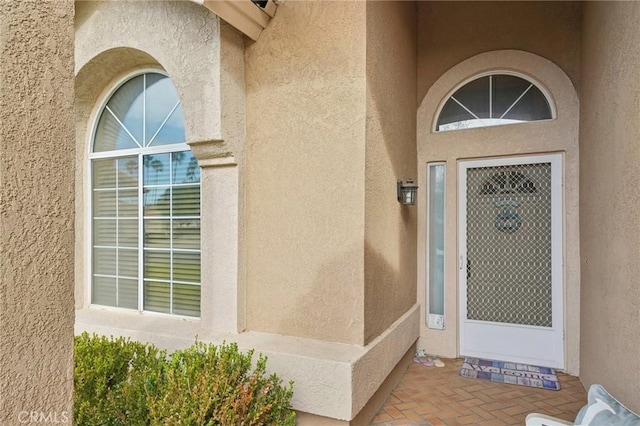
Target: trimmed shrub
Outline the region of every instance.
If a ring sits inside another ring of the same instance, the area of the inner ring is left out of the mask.
[[[166,353],[153,346],[121,338],[110,338],[85,333],[75,338],[74,346],[75,352],[74,383],[74,423],[81,425],[142,425],[148,416],[146,400],[147,386],[145,375],[149,375],[151,381],[156,374],[162,375],[165,365]]]
[[[85,425],[295,425],[295,415],[290,406],[294,383],[284,387],[276,374],[266,375],[266,357],[260,354],[252,370],[253,350],[244,354],[239,352],[236,344],[209,345],[199,342],[184,350],[176,352],[169,357],[153,345],[145,344],[122,338],[108,338],[84,333],[75,340],[76,359],[75,364],[74,423]]]

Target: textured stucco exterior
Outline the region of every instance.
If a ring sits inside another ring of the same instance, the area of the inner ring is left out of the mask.
[[[640,412],[640,384],[637,373],[640,369],[640,293],[638,282],[640,274],[640,194],[636,172],[640,171],[640,90],[640,34],[637,29],[640,12],[640,4],[635,2],[597,2],[585,4],[582,53],[582,96],[580,148],[581,152],[580,195],[581,262],[582,266],[580,379],[587,386],[599,382],[631,409]]]
[[[247,118],[247,328],[254,330],[361,345],[364,341],[365,128],[366,114],[366,2],[285,2],[278,9],[277,17],[262,34],[259,42],[246,47]]]
[[[76,309],[75,330],[128,336],[173,350],[190,345],[196,337],[205,342],[237,341],[243,349],[253,348],[269,356],[269,369],[295,382],[294,408],[302,412],[301,423],[326,424],[366,423],[415,344],[445,356],[459,355],[456,225],[458,160],[559,152],[563,158],[565,370],[580,375],[584,384],[601,383],[630,408],[640,411],[640,388],[633,373],[640,367],[640,291],[637,285],[640,230],[638,190],[633,172],[639,168],[640,40],[637,30],[640,5],[632,2],[331,2],[284,1],[255,43],[197,1],[75,1],[40,1],[0,1],[0,383],[0,424],[18,424],[21,411],[34,411],[60,423],[71,414],[73,305]],[[88,261],[89,199],[87,160],[96,117],[111,88],[130,73],[145,69],[165,71],[175,84],[183,106],[187,141],[202,166],[202,317],[188,319],[90,306]],[[550,94],[557,118],[544,122],[434,134],[431,125],[441,101],[453,88],[472,75],[497,70],[520,73],[538,82]],[[447,161],[447,269],[445,331],[425,328],[426,163]],[[417,207],[400,206],[395,197],[395,181],[416,178],[420,187]]]
[[[539,55],[555,63],[568,75],[576,87],[579,87],[580,71],[581,2],[493,1],[472,2],[460,1],[428,1],[418,3],[418,82],[417,99],[419,104],[433,83],[446,71],[461,61],[484,52],[496,50],[521,50]]]
[[[73,1],[56,0],[38,2],[0,1],[0,371],[0,425],[24,424],[34,418],[56,420],[60,424],[71,424],[73,379],[73,240],[74,194],[73,161],[74,150],[73,101]]]
[[[415,136],[416,128],[415,100],[416,74],[416,4],[409,2],[369,2],[366,11],[366,99],[365,200],[365,287],[364,291],[365,303],[364,340],[368,342],[382,332],[415,303],[416,267],[416,208],[402,205],[396,200],[395,181],[417,177]]]

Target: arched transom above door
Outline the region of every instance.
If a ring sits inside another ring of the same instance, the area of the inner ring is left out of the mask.
[[[525,77],[511,73],[497,72],[473,77],[451,93],[447,98],[438,112],[434,130],[438,132],[473,128],[494,126],[533,121],[546,120],[554,118],[552,104],[539,86]]]

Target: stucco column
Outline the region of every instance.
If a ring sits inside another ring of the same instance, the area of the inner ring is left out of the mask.
[[[70,0],[29,1],[25,0],[2,0],[0,4],[0,424],[7,425],[46,423],[71,424],[73,379],[73,339],[74,305],[73,299],[74,141],[73,98],[74,89],[73,68],[74,2]]]
[[[235,333],[240,331],[238,279],[238,234],[239,224],[238,189],[239,185],[238,168],[236,161],[225,142],[221,140],[188,142],[202,169],[201,189],[201,274],[202,278],[201,315],[203,326],[218,332]]]

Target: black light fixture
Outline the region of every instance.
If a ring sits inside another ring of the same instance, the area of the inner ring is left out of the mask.
[[[415,205],[417,193],[418,186],[414,184],[413,180],[410,178],[408,178],[406,184],[401,181],[397,181],[397,197],[398,201],[404,205]]]

